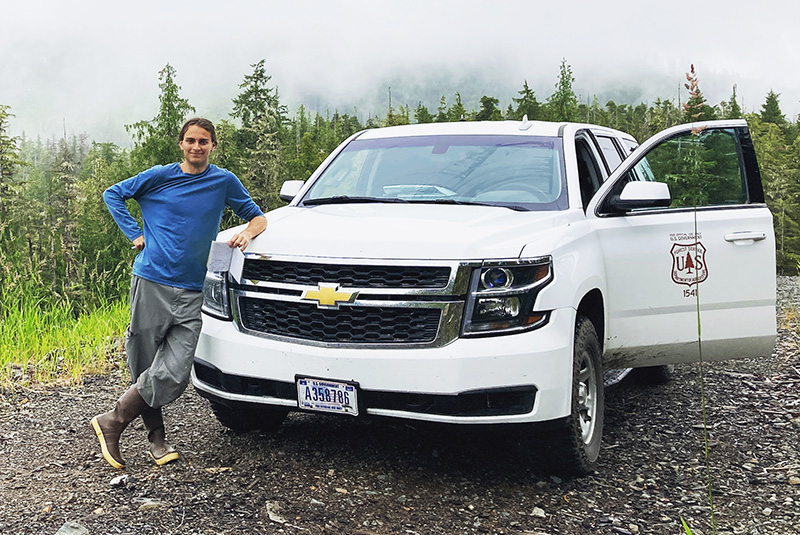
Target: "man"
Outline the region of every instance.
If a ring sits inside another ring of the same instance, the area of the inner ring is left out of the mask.
[[[122,431],[140,414],[148,434],[150,456],[158,466],[177,459],[178,455],[166,440],[161,407],[177,399],[188,385],[193,358],[201,326],[202,291],[210,245],[217,234],[225,205],[249,224],[229,240],[228,246],[245,249],[251,240],[265,230],[268,221],[235,175],[209,163],[209,157],[217,143],[214,125],[206,119],[196,118],[188,120],[180,132],[179,145],[185,155],[182,162],[152,168],[108,188],[103,197],[116,223],[140,253],[134,261],[130,295],[131,322],[126,335],[126,347],[133,386],[120,397],[114,409],[92,418],[91,424],[99,440],[103,456],[114,468],[121,469],[125,463],[120,453],[119,440]],[[125,202],[133,198],[142,209],[143,231],[128,211]]]

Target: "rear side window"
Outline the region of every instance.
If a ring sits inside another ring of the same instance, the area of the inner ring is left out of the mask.
[[[609,172],[613,172],[622,161],[622,157],[615,142],[611,137],[603,136],[596,136],[597,142],[609,167]]]
[[[623,138],[622,141],[626,152],[623,158],[627,158],[639,145],[635,141],[628,139]]]

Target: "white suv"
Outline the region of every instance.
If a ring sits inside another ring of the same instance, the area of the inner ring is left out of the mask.
[[[563,472],[584,473],[592,469],[600,449],[603,421],[603,370],[771,354],[775,336],[775,249],[771,212],[766,208],[753,146],[744,120],[677,125],[639,145],[628,134],[595,125],[539,122],[467,122],[402,126],[362,131],[342,143],[307,181],[286,182],[280,195],[291,204],[268,213],[269,228],[248,247],[241,276],[209,271],[206,282],[204,323],[193,370],[194,388],[207,399],[222,424],[234,428],[276,428],[291,410],[334,413],[355,417],[372,415],[461,424],[506,424],[548,422]]]

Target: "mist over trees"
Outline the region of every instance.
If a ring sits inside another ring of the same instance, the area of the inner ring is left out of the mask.
[[[110,299],[124,299],[129,289],[129,266],[135,254],[126,238],[118,230],[101,200],[104,189],[153,165],[181,160],[177,137],[184,120],[197,111],[182,95],[176,70],[168,64],[158,73],[159,107],[157,116],[125,126],[134,143],[130,149],[85,136],[63,135],[45,140],[9,136],[9,124],[15,119],[10,106],[0,103],[0,292],[0,319],[21,292],[43,304],[69,302],[77,314]],[[580,98],[573,89],[575,79],[569,64],[563,60],[551,95],[537,95],[524,79],[516,96],[503,108],[499,99],[489,94],[483,96],[477,109],[467,109],[459,93],[442,96],[432,109],[419,100],[414,108],[392,103],[390,94],[385,116],[371,116],[362,124],[355,109],[343,113],[339,110],[311,111],[302,105],[292,112],[282,102],[262,59],[243,78],[228,117],[216,121],[218,144],[211,161],[236,173],[261,207],[270,210],[283,204],[277,195],[284,180],[306,179],[340,142],[362,129],[414,123],[516,119],[588,122],[627,131],[640,141],[672,125],[699,120],[743,118],[734,85],[730,99],[712,106],[701,92],[702,81],[693,65],[687,73],[681,102],[660,98],[651,103],[600,103],[596,97]],[[780,94],[769,91],[759,113],[745,114],[755,144],[768,204],[774,215],[780,273],[797,274],[800,258],[800,146],[798,124],[786,118],[780,108]],[[238,222],[230,213],[222,220],[225,227]]]

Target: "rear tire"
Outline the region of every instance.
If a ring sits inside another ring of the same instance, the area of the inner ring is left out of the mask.
[[[557,430],[551,442],[550,459],[554,470],[565,475],[581,476],[589,474],[595,469],[600,450],[604,420],[604,377],[601,361],[601,348],[597,334],[591,321],[586,317],[578,316],[576,323],[573,356],[573,370],[571,412],[564,428]]]
[[[217,401],[209,400],[212,410],[220,424],[236,432],[242,432],[255,430],[272,431],[279,429],[288,414],[288,409],[272,407],[260,407],[249,404],[232,402],[224,403]]]

